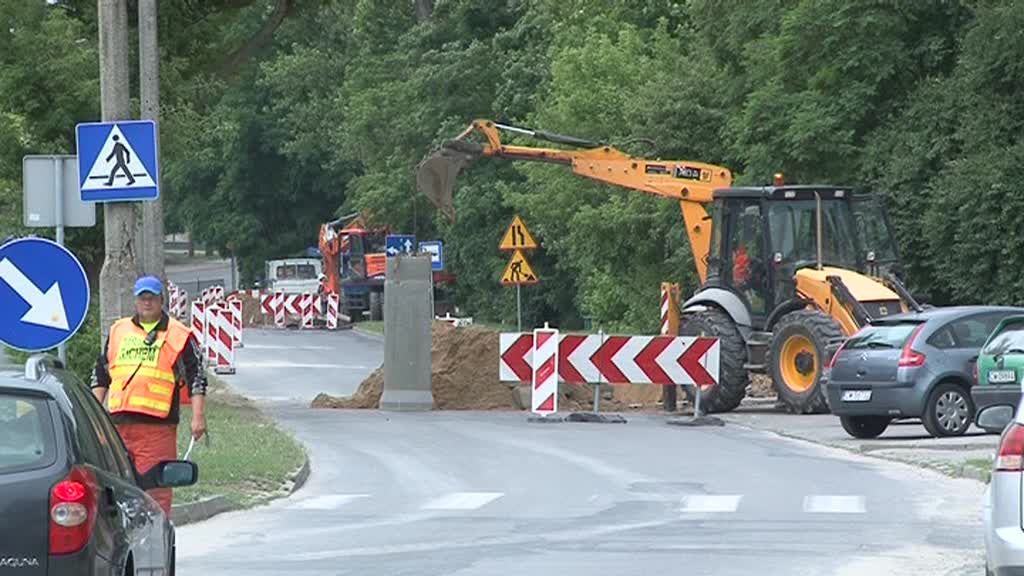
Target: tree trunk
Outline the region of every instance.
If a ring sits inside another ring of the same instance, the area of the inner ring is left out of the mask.
[[[245,62],[258,52],[270,44],[276,31],[283,22],[292,7],[290,0],[276,0],[274,11],[263,25],[244,45],[227,56],[222,60],[219,69],[219,75],[226,78],[233,76]]]

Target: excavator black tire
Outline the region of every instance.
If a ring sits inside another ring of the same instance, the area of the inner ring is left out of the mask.
[[[704,413],[727,412],[736,408],[745,396],[749,381],[749,373],[744,367],[747,357],[746,345],[733,320],[728,314],[718,308],[709,308],[703,311],[685,314],[680,319],[679,336],[705,336],[718,338],[720,345],[720,371],[718,384],[702,391],[701,398],[701,409]],[[687,385],[684,389],[691,405],[694,401],[694,390]]]
[[[786,405],[790,412],[800,414],[829,413],[825,389],[824,367],[827,362],[827,347],[830,342],[844,337],[839,324],[829,316],[817,310],[804,309],[791,312],[782,317],[773,328],[769,356],[770,372],[779,400]]]

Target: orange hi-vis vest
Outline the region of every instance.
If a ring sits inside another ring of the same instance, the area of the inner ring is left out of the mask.
[[[110,331],[107,356],[111,382],[107,397],[107,408],[110,413],[136,413],[164,419],[169,415],[176,387],[175,363],[187,345],[190,334],[189,329],[173,318],[168,318],[167,330],[160,333],[151,346],[145,344],[147,332],[128,318],[124,318],[114,323]]]

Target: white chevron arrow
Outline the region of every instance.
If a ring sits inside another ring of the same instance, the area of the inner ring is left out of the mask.
[[[4,281],[23,299],[29,304],[30,308],[21,318],[21,322],[68,331],[69,325],[58,282],[54,282],[44,293],[16,266],[6,257],[0,262],[0,280]]]

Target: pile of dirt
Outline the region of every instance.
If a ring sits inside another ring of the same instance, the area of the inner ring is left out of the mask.
[[[242,303],[242,317],[243,327],[263,327],[267,319],[262,313],[261,303],[260,298],[254,298],[246,292],[243,291],[238,294]]]
[[[777,394],[773,386],[772,380],[770,376],[762,374],[750,374],[750,383],[746,392],[746,396],[752,398],[775,398]]]
[[[446,410],[517,410],[519,406],[516,401],[514,387],[499,381],[498,372],[498,333],[478,326],[471,326],[455,328],[445,322],[435,322],[432,328],[432,385],[435,409]],[[378,408],[384,381],[383,368],[377,368],[359,387],[353,396],[344,398],[334,397],[322,393],[313,400],[312,407],[317,408],[340,408],[353,409]]]
[[[384,378],[383,367],[380,367],[361,383],[355,394],[349,397],[337,397],[322,393],[318,394],[311,403],[312,408],[359,409],[372,409],[378,407],[383,387]]]

